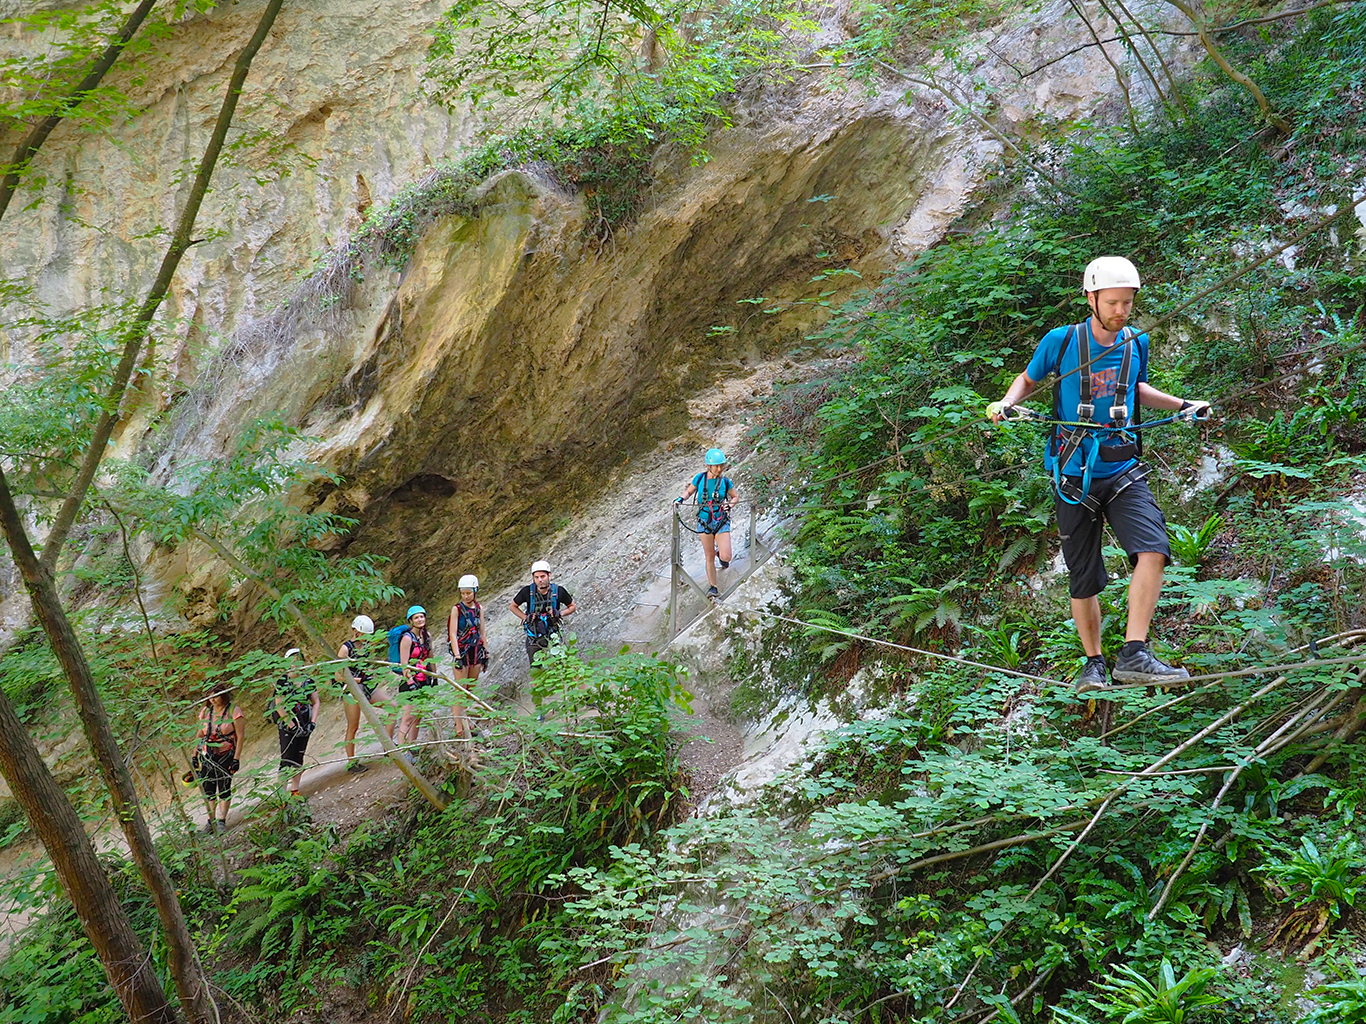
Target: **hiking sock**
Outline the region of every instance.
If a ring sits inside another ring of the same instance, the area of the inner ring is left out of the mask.
[[[1141,640],[1135,641],[1126,641],[1123,646],[1120,653],[1121,657],[1131,656],[1146,647],[1146,641]]]
[[[1095,656],[1087,656],[1087,663],[1095,663],[1105,667],[1105,659],[1104,655],[1097,655]]]

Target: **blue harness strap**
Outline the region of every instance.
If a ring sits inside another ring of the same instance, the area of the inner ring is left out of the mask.
[[[714,479],[704,472],[694,477],[692,484],[698,495],[698,522],[705,528],[718,528],[725,525],[729,520],[729,514],[722,504],[732,485],[728,477],[722,476]],[[708,483],[713,484],[710,497],[707,492]]]
[[[1117,341],[1124,346],[1108,425],[1094,422],[1094,406],[1089,368],[1092,361],[1089,330],[1085,322],[1069,327],[1060,347],[1054,375],[1061,378],[1061,365],[1072,338],[1077,338],[1079,401],[1075,425],[1055,427],[1049,442],[1054,454],[1053,480],[1055,493],[1065,503],[1095,509],[1096,504],[1089,496],[1096,460],[1111,462],[1129,461],[1141,455],[1141,438],[1137,431],[1130,429],[1129,396],[1133,389],[1133,351],[1136,346],[1134,330],[1126,325],[1121,331]],[[1079,449],[1084,451],[1080,486],[1068,481],[1063,471]],[[1056,420],[1062,420],[1060,379],[1054,388],[1054,414]],[[1117,445],[1105,443],[1113,438],[1122,438],[1125,442]]]
[[[554,583],[550,583],[550,590],[544,602],[546,607],[537,610],[537,589],[534,582],[529,586],[528,614],[524,627],[527,636],[535,638],[550,635],[554,630],[554,618],[558,605],[558,586]]]

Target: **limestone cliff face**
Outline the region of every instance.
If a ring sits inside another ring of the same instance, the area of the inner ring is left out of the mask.
[[[355,231],[365,210],[473,139],[475,118],[449,116],[422,99],[418,74],[428,29],[445,0],[317,0],[290,6],[252,71],[244,114],[269,130],[220,173],[202,223],[223,234],[193,251],[178,275],[161,344],[168,368],[122,431],[125,453],[148,443],[144,429],[156,415],[171,421],[157,441],[160,468],[220,453],[246,420],[277,410],[323,440],[314,455],[347,477],[343,488],[306,496],[360,518],[361,527],[338,546],[388,554],[394,581],[427,602],[450,597],[458,574],[473,570],[496,581],[517,571],[545,525],[573,514],[578,498],[606,487],[631,453],[680,432],[685,398],[752,353],[799,340],[823,312],[809,303],[770,315],[739,301],[758,296],[787,301],[816,295],[813,271],[849,268],[871,285],[900,260],[937,240],[1002,156],[1002,145],[937,92],[893,77],[879,90],[840,87],[818,77],[742,97],[736,128],[717,134],[699,167],[677,152],[658,156],[652,195],[637,223],[589,245],[583,201],[537,169],[510,170],[483,184],[473,213],[433,223],[401,275],[333,253],[301,284],[320,252]],[[85,225],[48,207],[6,223],[5,269],[29,270],[45,298],[66,309],[120,289],[132,292],[150,275],[150,251],[127,240],[174,215],[180,170],[213,117],[233,54],[254,24],[263,0],[245,0],[186,21],[151,62],[142,115],[95,142],[53,140],[48,189],[65,189]],[[1102,112],[1118,93],[1109,66],[1095,50],[1079,53],[1026,80],[990,54],[1008,52],[1019,68],[1038,64],[1075,44],[1061,3],[986,35],[980,74],[996,90],[993,120],[1008,135],[1033,118]],[[840,32],[843,8],[830,11],[827,32]],[[735,325],[734,334],[712,335],[716,324]]]

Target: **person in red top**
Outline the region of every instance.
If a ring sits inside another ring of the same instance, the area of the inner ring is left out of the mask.
[[[232,795],[232,780],[240,765],[240,756],[245,744],[245,718],[241,708],[232,703],[233,691],[229,688],[210,694],[199,713],[198,746],[197,752],[199,780],[206,801],[208,818],[204,830],[210,834],[225,827]]]
[[[453,677],[459,683],[467,681],[472,685],[478,678],[481,670],[489,665],[489,657],[485,641],[482,607],[477,600],[479,581],[475,575],[467,574],[459,579],[460,601],[452,607],[448,619],[448,632],[449,644],[454,663]],[[453,732],[457,739],[468,741],[471,737],[470,725],[463,699],[457,695],[457,702],[450,707],[454,721]]]
[[[409,693],[417,697],[423,688],[435,686],[437,682],[433,662],[434,647],[427,625],[427,616],[424,607],[414,605],[408,609],[407,622],[409,628],[402,636],[399,647],[401,672],[403,680],[398,687],[399,693]],[[422,712],[420,705],[409,703],[404,706],[395,739],[401,743],[416,744]],[[412,751],[405,753],[411,763],[413,759]]]

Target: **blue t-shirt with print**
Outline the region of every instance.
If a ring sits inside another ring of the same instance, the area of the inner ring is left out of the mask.
[[[1109,409],[1116,389],[1125,346],[1118,341],[1109,347],[1101,346],[1091,335],[1090,342],[1092,360],[1089,369],[1094,410],[1093,420],[1105,425],[1110,419]],[[1076,421],[1080,397],[1080,374],[1076,372],[1080,359],[1080,341],[1073,336],[1059,369],[1061,376],[1061,420]],[[1058,354],[1070,327],[1058,327],[1048,332],[1038,345],[1025,371],[1030,381],[1041,382],[1058,364]],[[1137,334],[1129,343],[1137,346],[1137,367],[1131,365],[1132,385],[1128,400],[1131,420],[1138,400],[1138,383],[1147,381],[1149,339],[1146,334]],[[1119,474],[1134,465],[1136,459],[1108,463],[1097,457],[1092,473],[1093,478],[1102,479]],[[1088,437],[1064,467],[1065,475],[1082,475],[1087,455],[1095,442]],[[1045,468],[1052,474],[1056,460],[1050,443],[1045,450]],[[1089,317],[1082,328],[1090,332]],[[1113,439],[1108,443],[1126,443],[1121,439]]]

